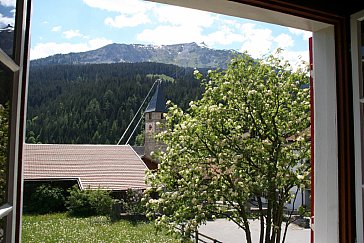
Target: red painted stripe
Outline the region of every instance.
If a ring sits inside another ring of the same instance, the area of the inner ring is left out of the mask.
[[[313,54],[312,41],[312,37],[310,37],[309,40],[309,55],[310,75],[310,99],[311,119],[310,117],[311,123],[311,224],[314,225],[314,98],[313,79],[312,75],[313,69]],[[311,243],[314,243],[314,232],[311,227]]]

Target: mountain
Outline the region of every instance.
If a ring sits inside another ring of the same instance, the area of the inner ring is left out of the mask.
[[[146,62],[148,63],[81,64],[34,66],[30,68],[27,115],[27,134],[26,143],[41,143],[116,144],[142,103],[155,80],[159,78],[163,80],[162,85],[167,98],[184,109],[188,107],[189,101],[199,99],[203,91],[203,87],[200,81],[193,79],[194,68],[185,68],[169,64]],[[136,134],[142,134],[145,128],[141,123],[130,141],[133,145]],[[144,111],[149,101],[149,96],[141,111]],[[206,74],[207,69],[199,69],[201,73]],[[126,138],[130,135],[131,128]],[[132,127],[136,126],[135,121]]]
[[[13,27],[10,25],[6,26],[8,27],[0,28],[0,47],[7,55],[12,56],[13,52],[13,47],[14,31],[14,27]]]
[[[95,50],[77,53],[63,54],[58,54],[44,58],[34,60],[30,63],[33,65],[76,64],[89,64],[112,63],[128,63],[151,62],[163,63],[168,64],[172,64],[183,67],[202,68],[216,68],[218,67],[223,69],[227,67],[227,63],[238,53],[232,50],[219,50],[208,48],[205,44],[189,43],[157,46],[153,45],[129,44],[110,44]]]

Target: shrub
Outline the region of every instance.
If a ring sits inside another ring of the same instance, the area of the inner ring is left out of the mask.
[[[80,190],[76,184],[69,191],[70,194],[66,202],[67,207],[71,215],[81,216],[104,215],[109,215],[111,211],[112,203],[113,205],[113,200],[110,195],[109,191],[99,189],[93,190],[89,189],[85,190]]]
[[[141,200],[143,196],[143,191],[141,190],[136,190],[128,189],[126,193],[126,194],[125,198],[121,200],[122,207],[124,212],[129,213],[127,214],[140,215],[145,214],[145,206],[141,201]]]
[[[43,184],[43,185],[38,186],[35,191],[31,196],[30,199],[29,211],[31,212],[43,214],[54,212],[58,212],[65,211],[65,200],[64,191],[62,188],[56,187],[51,187],[53,186],[47,184]]]

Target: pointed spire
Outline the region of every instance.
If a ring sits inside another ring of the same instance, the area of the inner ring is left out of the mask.
[[[145,113],[150,112],[163,112],[163,113],[167,112],[166,105],[166,101],[161,85],[161,80],[158,80],[157,86],[156,90],[149,103],[145,111]]]

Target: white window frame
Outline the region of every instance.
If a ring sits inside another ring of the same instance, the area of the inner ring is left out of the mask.
[[[7,183],[7,201],[4,205],[0,205],[0,218],[6,217],[6,230],[4,233],[6,242],[19,242],[21,238],[22,195],[23,189],[21,164],[22,162],[22,147],[25,133],[24,129],[26,104],[27,82],[28,72],[27,67],[29,62],[28,57],[29,20],[30,6],[31,0],[16,0],[16,15],[14,31],[13,50],[13,58],[10,58],[4,51],[0,50],[0,62],[3,68],[11,72],[12,83],[11,106],[9,121],[8,167],[7,170],[8,174]]]
[[[361,43],[362,43],[360,32],[364,30],[361,30],[361,22],[364,21],[364,10],[351,16],[351,44],[352,66],[353,88],[353,101],[354,123],[355,154],[355,170],[356,192],[356,222],[357,242],[363,242],[364,231],[363,224],[363,204],[364,188],[363,171],[364,155],[363,157],[364,149],[363,139],[364,131],[364,93],[363,88],[364,88],[362,64],[364,60],[362,57]]]
[[[7,193],[6,195],[7,201],[4,205],[0,205],[0,219],[7,217],[7,222],[5,235],[5,239],[8,241],[9,236],[11,235],[14,227],[13,222],[15,222],[13,219],[13,215],[16,215],[14,202],[16,202],[16,198],[13,197],[16,195],[16,183],[17,183],[15,179],[17,174],[17,157],[14,151],[16,150],[14,146],[15,144],[16,136],[12,136],[16,133],[17,122],[13,123],[16,114],[13,113],[16,111],[16,102],[14,105],[14,91],[11,102],[11,108],[9,120],[9,138],[8,142],[9,146],[8,154],[8,162],[6,170],[7,172]],[[5,52],[0,49],[0,63],[2,64],[3,68],[10,72],[12,76],[13,90],[17,87],[16,83],[19,76],[19,72],[20,68]]]

